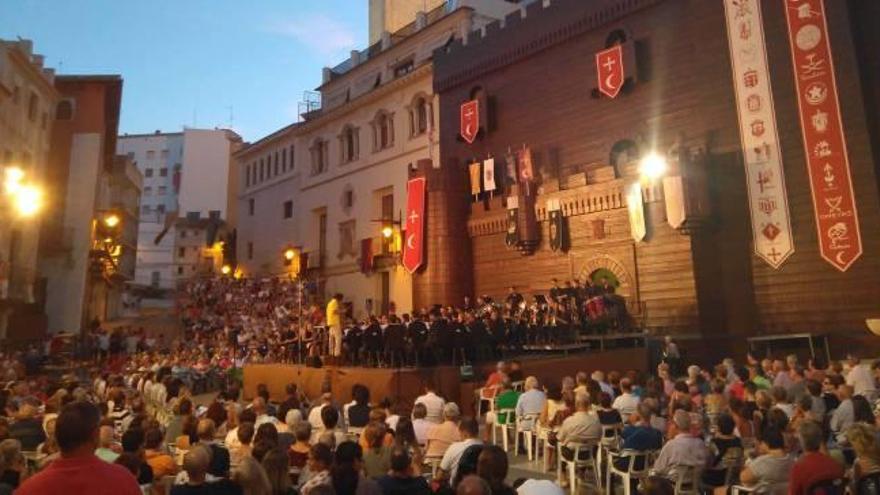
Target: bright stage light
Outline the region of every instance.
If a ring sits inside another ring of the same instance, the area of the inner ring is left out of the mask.
[[[668,169],[667,160],[656,152],[651,152],[640,160],[638,169],[640,174],[643,179],[652,180],[658,179],[665,175]]]
[[[29,185],[20,185],[17,189],[13,196],[14,205],[17,212],[23,217],[30,217],[36,214],[42,208],[42,193],[37,187]]]

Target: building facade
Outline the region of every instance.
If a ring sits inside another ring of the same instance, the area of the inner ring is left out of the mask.
[[[122,162],[115,155],[123,81],[118,75],[58,76],[54,83],[61,96],[52,127],[52,144],[47,175],[48,210],[59,213],[46,216],[41,225],[40,268],[45,294],[45,307],[48,318],[48,330],[52,333],[82,331],[92,319],[106,320],[119,316],[122,293],[131,274],[122,270],[125,260],[133,258],[135,246],[131,234],[137,230],[137,220],[131,217],[131,210],[138,200],[140,178],[130,163]]]
[[[832,334],[832,347],[847,348],[864,343],[878,348],[865,329],[865,318],[880,316],[880,240],[874,234],[880,227],[878,187],[878,54],[880,42],[867,20],[880,15],[876,4],[825,2],[839,96],[863,248],[862,256],[843,272],[821,258],[797,104],[783,2],[762,2],[767,51],[795,250],[778,270],[754,255],[745,172],[723,2],[641,0],[589,2],[555,0],[545,7],[540,2],[472,35],[466,46],[456,42],[434,58],[434,88],[440,98],[440,168],[417,171],[428,178],[428,205],[442,205],[442,212],[429,207],[426,266],[415,278],[415,304],[455,303],[466,295],[488,294],[499,299],[512,284],[526,294],[547,293],[552,280],[611,278],[637,324],[659,334],[698,335],[705,343],[727,342],[714,350],[744,346],[746,336],[795,333]],[[507,164],[522,166],[523,161],[505,158],[526,147],[531,151],[531,182],[499,180],[498,193],[471,195],[467,164],[496,156],[498,177],[507,177]],[[683,201],[696,206],[676,229],[667,211],[678,211],[681,194],[666,188],[670,181],[641,182],[638,161],[653,151],[666,158],[670,166],[668,178],[686,182]],[[620,44],[628,81],[615,99],[598,92],[596,53]],[[487,110],[474,144],[460,140],[459,108],[474,98]],[[562,250],[551,249],[551,213],[558,210],[568,234]],[[644,230],[636,236],[628,210],[628,197],[634,189],[642,209]],[[504,241],[510,228],[518,237],[509,248]],[[450,245],[459,246],[452,257],[447,250]]]
[[[6,41],[0,39],[0,173],[5,181],[7,170],[14,169],[23,172],[23,181],[41,186],[49,157],[51,126],[58,94],[53,84],[54,70],[43,67],[43,56],[35,54],[31,40]],[[45,327],[44,319],[34,305],[38,295],[34,287],[38,278],[37,249],[39,241],[39,221],[35,218],[24,218],[17,213],[13,205],[10,192],[0,185],[0,341],[7,336],[7,328],[24,329],[41,329]]]
[[[138,286],[169,290],[177,287],[178,282],[191,276],[190,264],[181,262],[178,256],[179,239],[176,227],[178,219],[185,218],[189,220],[210,219],[225,222],[235,216],[230,209],[229,187],[235,187],[236,176],[230,164],[232,154],[241,144],[241,138],[234,132],[223,129],[186,129],[179,133],[161,133],[119,136],[118,152],[131,158],[145,177],[140,210],[140,226],[135,281]]]
[[[240,179],[237,263],[246,275],[290,275],[292,267],[300,266],[306,276],[318,281],[319,297],[341,291],[353,305],[354,315],[385,312],[393,305],[399,312],[412,310],[412,276],[399,265],[401,220],[409,172],[420,162],[438,163],[436,99],[432,90],[432,53],[470,31],[521,7],[507,2],[483,0],[448,11],[444,5],[418,14],[395,33],[383,32],[380,42],[363,51],[353,51],[349,59],[335,67],[324,69],[321,109],[304,115],[304,121],[278,131],[246,147],[236,155]],[[290,247],[303,255],[298,263],[288,263],[282,255]]]

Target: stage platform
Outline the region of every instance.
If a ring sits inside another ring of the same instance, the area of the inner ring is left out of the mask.
[[[409,406],[422,392],[423,384],[428,380],[432,381],[443,396],[458,403],[466,415],[473,413],[473,391],[481,386],[487,376],[494,368],[493,361],[473,366],[473,378],[463,377],[460,367],[446,366],[423,368],[402,368],[398,369],[325,366],[321,368],[314,368],[293,364],[256,364],[244,366],[244,398],[249,399],[254,397],[257,385],[262,383],[267,385],[273,400],[284,400],[286,384],[293,382],[310,398],[318,397],[328,382],[335,402],[342,404],[351,401],[351,387],[357,383],[365,385],[371,390],[371,402],[376,403],[387,397]],[[566,356],[523,356],[519,358],[525,376],[534,375],[540,380],[559,380],[565,375],[573,376],[579,371],[590,372],[597,369],[625,371],[631,369],[646,371],[649,365],[648,350],[642,347],[576,353]]]

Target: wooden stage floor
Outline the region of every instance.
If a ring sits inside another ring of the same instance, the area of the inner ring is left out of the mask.
[[[258,384],[266,384],[274,401],[284,399],[286,384],[294,382],[308,398],[318,398],[323,390],[330,388],[335,402],[342,404],[351,401],[351,389],[354,384],[363,384],[371,390],[371,403],[377,403],[388,396],[393,402],[409,406],[423,391],[425,381],[432,381],[440,394],[448,400],[457,402],[466,416],[473,413],[473,391],[481,385],[485,378],[494,368],[494,362],[475,364],[473,380],[463,379],[459,367],[448,366],[392,369],[326,366],[322,368],[314,368],[293,364],[256,364],[244,366],[244,398],[253,399]],[[586,352],[561,356],[524,356],[519,359],[525,376],[535,375],[540,381],[559,381],[564,376],[574,376],[577,371],[591,372],[597,369],[605,371],[615,370],[624,371],[631,369],[646,371],[648,366],[648,353],[645,347]]]

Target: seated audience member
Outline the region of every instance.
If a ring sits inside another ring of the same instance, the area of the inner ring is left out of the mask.
[[[154,476],[152,469],[145,459],[144,452],[144,431],[138,427],[131,427],[122,436],[121,442],[123,453],[133,454],[139,462],[138,463],[137,479],[140,485],[147,485],[153,482]]]
[[[290,409],[285,412],[284,425],[277,425],[279,428],[279,446],[286,451],[295,441],[295,436],[294,432],[297,425],[303,422],[302,413],[297,409]],[[280,429],[283,426],[284,432]]]
[[[659,455],[654,464],[652,471],[656,474],[674,481],[682,467],[693,467],[702,470],[708,463],[710,455],[705,443],[701,438],[696,437],[691,434],[691,415],[686,411],[677,409],[668,425],[668,437],[670,438],[661,450]]]
[[[163,444],[164,436],[159,428],[151,428],[145,432],[145,461],[152,467],[155,479],[160,479],[165,476],[176,475],[178,471],[178,467],[173,457],[168,453],[163,450]]]
[[[317,433],[318,438],[323,435],[332,436],[334,440],[334,445],[337,445],[346,440],[345,434],[338,428],[339,414],[336,408],[329,406],[322,408],[321,413],[322,427]],[[314,439],[316,431],[313,428],[312,433]]]
[[[228,430],[227,434],[224,440],[224,446],[232,452],[239,447],[240,443],[238,435],[238,430],[241,425],[245,423],[249,423],[254,424],[256,420],[256,416],[253,410],[249,409],[245,409],[238,415],[237,424],[234,428]]]
[[[10,493],[18,487],[28,472],[26,460],[22,453],[21,442],[16,439],[5,439],[0,442],[0,493]],[[5,488],[8,492],[3,492]]]
[[[509,410],[515,409],[519,399],[520,393],[513,389],[509,378],[503,377],[502,381],[499,386],[495,399],[495,409],[486,413],[486,423],[487,427],[484,434],[484,441],[488,441],[492,429],[492,425],[496,424],[501,425],[511,423],[516,419],[515,413],[499,412],[504,409]],[[547,412],[545,406],[545,411],[542,413],[542,417]],[[548,399],[547,404],[551,404]]]
[[[515,409],[517,421],[521,422],[521,428],[530,429],[534,424],[544,408],[546,400],[546,394],[540,389],[538,380],[535,377],[531,376],[524,381],[524,391],[519,397]]]
[[[241,487],[226,479],[216,480],[209,483],[207,479],[208,471],[208,465],[211,461],[211,453],[204,445],[197,445],[186,453],[183,457],[183,468],[187,479],[186,483],[172,486],[170,495],[238,495],[242,493]]]
[[[479,431],[479,425],[475,419],[469,418],[463,418],[459,425],[459,433],[461,440],[451,444],[444,454],[440,464],[440,468],[442,472],[440,477],[452,480],[456,478],[456,472],[462,455],[470,446],[482,444],[482,441],[478,439]]]
[[[456,489],[456,495],[493,495],[493,492],[487,481],[478,475],[470,475],[463,478]]]
[[[113,426],[109,425],[102,425],[99,429],[99,446],[95,451],[95,455],[102,460],[110,463],[114,462],[121,452],[121,448],[115,441],[115,431]]]
[[[90,403],[78,401],[64,406],[56,423],[56,437],[61,453],[61,457],[39,472],[22,483],[15,495],[38,495],[59,493],[80,493],[92,495],[140,495],[141,491],[136,479],[127,469],[121,466],[104,462],[94,455],[97,444],[100,416],[99,409]]]
[[[605,392],[601,392],[599,399],[599,406],[596,411],[598,417],[601,425],[607,426],[612,425],[618,425],[623,423],[623,418],[619,410],[612,407],[612,400],[611,395]]]
[[[262,465],[270,484],[271,489],[270,495],[295,495],[297,493],[292,484],[289,469],[288,455],[282,447],[276,447],[267,452],[263,458]]]
[[[197,431],[199,440],[198,444],[208,447],[211,453],[211,460],[209,466],[208,473],[213,476],[220,478],[227,477],[230,469],[230,454],[229,450],[219,444],[215,439],[215,425],[212,419],[203,419],[198,422]]]
[[[508,472],[509,467],[507,453],[500,447],[494,445],[490,445],[483,448],[478,458],[477,475],[485,480],[489,485],[492,495],[516,495],[516,491],[505,482]]]
[[[752,489],[759,493],[775,493],[782,489],[788,482],[794,461],[785,450],[785,441],[782,432],[774,427],[769,427],[762,432],[758,448],[759,456],[747,462],[740,474],[740,484]],[[715,493],[725,493],[725,487],[718,488]]]
[[[406,448],[395,447],[392,453],[390,461],[390,472],[376,481],[384,495],[430,495],[431,491],[426,479],[413,470],[413,463]]]
[[[363,453],[361,448],[356,442],[345,441],[338,445],[335,453],[333,466],[330,471],[331,483],[337,495],[381,495],[381,490],[375,481],[361,474],[364,467]]]
[[[413,407],[412,414],[412,418],[413,429],[417,440],[420,445],[425,445],[427,442],[427,433],[430,428],[434,426],[434,424],[426,419],[427,414],[427,410],[424,403],[416,403]]]
[[[42,443],[46,440],[46,437],[41,420],[38,416],[38,410],[36,406],[26,402],[21,405],[15,415],[15,420],[9,427],[8,433],[10,438],[18,440],[22,444],[22,449],[30,451],[35,450]]]
[[[322,418],[323,409],[327,407],[333,408],[332,403],[332,395],[328,391],[322,394],[320,402],[311,409],[308,415],[308,421],[312,426],[313,435],[317,436],[324,428],[324,424]]]
[[[732,416],[723,412],[716,420],[717,433],[711,438],[710,449],[711,459],[708,467],[703,473],[703,484],[708,487],[716,487],[725,486],[729,469],[738,469],[743,459],[743,448],[741,439],[734,434],[735,424]]]
[[[620,386],[621,394],[615,398],[612,404],[613,408],[618,411],[623,419],[628,419],[630,415],[634,413],[641,399],[632,392],[632,381],[628,378],[624,378],[620,380]]]
[[[301,469],[305,467],[307,462],[310,449],[311,425],[307,422],[301,422],[294,428],[294,434],[296,439],[293,445],[288,449],[289,462],[289,466]]]
[[[367,477],[372,478],[377,478],[387,473],[390,468],[391,447],[384,445],[384,440],[386,432],[386,427],[384,423],[378,422],[372,422],[365,427],[363,434],[364,438],[368,447],[366,451],[362,450],[363,470]]]
[[[443,421],[443,413],[446,402],[443,398],[436,394],[433,384],[429,382],[424,385],[425,390],[425,394],[421,395],[415,400],[415,404],[423,404],[426,409],[426,415],[425,419],[431,423],[438,424]]]
[[[853,448],[855,455],[852,472],[852,492],[860,495],[864,493],[871,493],[866,481],[867,476],[876,476],[880,471],[880,446],[878,446],[878,435],[876,427],[861,423],[855,423],[846,432],[849,445]],[[872,488],[876,491],[876,483]]]
[[[458,422],[460,418],[460,412],[458,406],[454,403],[444,404],[443,411],[444,422],[436,425],[429,429],[426,436],[426,457],[442,457],[451,444],[460,440],[460,436],[458,426]]]
[[[572,444],[580,444],[598,442],[602,433],[601,426],[598,416],[591,411],[591,404],[588,395],[584,394],[578,394],[575,399],[575,412],[564,421],[560,427],[556,436],[558,443],[562,446],[561,450],[562,456],[566,459],[571,460],[573,456]]]
[[[810,495],[809,489],[818,482],[842,478],[844,474],[843,466],[822,451],[823,435],[821,427],[817,423],[810,421],[803,421],[798,428],[798,436],[803,453],[793,466],[788,479],[790,495]]]
[[[346,421],[347,426],[357,428],[362,428],[366,427],[369,420],[369,416],[371,409],[369,404],[370,396],[368,388],[360,384],[355,384],[352,389],[352,393],[353,403],[347,408],[346,412],[347,416]]]
[[[308,468],[310,476],[305,481],[301,487],[300,491],[301,495],[315,495],[311,492],[319,486],[332,486],[332,483],[330,470],[333,465],[333,454],[330,448],[321,442],[312,446],[310,450],[308,462]]]
[[[242,423],[236,429],[238,441],[238,445],[229,449],[230,459],[230,466],[237,466],[245,457],[249,457],[251,455],[252,447],[252,441],[255,434],[255,430],[254,423]]]
[[[252,457],[245,457],[241,461],[231,472],[231,479],[240,487],[245,495],[271,494],[271,486],[268,477],[259,460]]]
[[[839,400],[839,404],[832,414],[829,425],[830,429],[838,443],[846,445],[846,431],[855,421],[855,413],[852,398],[852,387],[846,384],[842,384],[836,388],[836,395]]]
[[[660,431],[651,426],[651,420],[653,413],[649,404],[643,402],[638,405],[634,414],[630,415],[630,425],[628,425],[621,431],[622,449],[642,452],[651,451],[657,451],[661,449],[663,442],[663,436]],[[617,460],[617,466],[623,470],[628,464],[628,459],[622,458]],[[637,464],[636,469],[642,469],[645,467]]]

